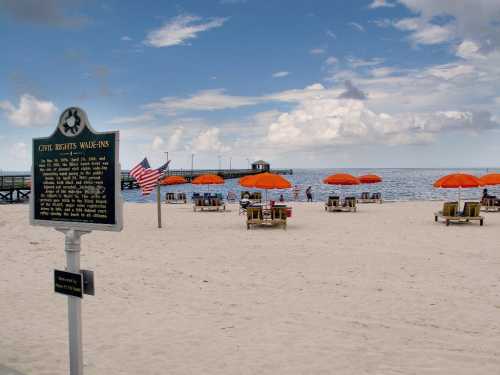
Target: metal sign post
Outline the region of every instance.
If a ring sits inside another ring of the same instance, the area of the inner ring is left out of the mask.
[[[68,296],[68,316],[69,338],[70,370],[70,375],[83,375],[83,361],[82,338],[81,298],[73,296]],[[85,234],[90,233],[90,231],[86,231],[60,228],[55,229],[65,234],[65,249],[67,261],[67,272],[80,273],[80,256],[81,244],[80,237]]]

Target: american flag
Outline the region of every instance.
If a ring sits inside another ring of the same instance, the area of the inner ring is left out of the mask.
[[[158,169],[151,169],[147,158],[144,158],[141,162],[130,170],[129,175],[133,177],[137,182],[142,190],[142,195],[149,195],[158,183],[159,178],[160,178],[168,167],[170,161],[168,161]]]

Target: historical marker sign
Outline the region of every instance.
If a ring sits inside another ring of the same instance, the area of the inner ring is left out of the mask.
[[[75,273],[58,270],[54,270],[54,288],[55,292],[63,294],[83,298],[83,278],[81,273]]]
[[[96,132],[91,128],[84,110],[72,106],[62,113],[55,131],[50,137],[33,139],[33,157],[31,203],[31,224],[85,230],[105,230],[120,231],[122,227],[122,202],[120,192],[119,132]]]

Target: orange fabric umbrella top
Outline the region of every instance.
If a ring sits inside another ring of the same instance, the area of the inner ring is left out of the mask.
[[[437,180],[433,185],[434,187],[439,188],[473,188],[483,186],[481,180],[474,176],[469,174],[460,173],[450,174],[451,175],[444,176]]]
[[[239,179],[239,184],[242,186],[251,188],[253,187],[253,183],[257,175],[248,175]]]
[[[345,173],[337,173],[339,174],[334,174],[325,178],[323,181],[325,184],[338,185],[357,185],[361,183],[359,179],[349,174]]]
[[[362,184],[365,184],[378,183],[382,182],[382,178],[376,175],[372,174],[367,174],[369,175],[365,175],[358,177],[358,178]]]
[[[479,179],[483,185],[499,185],[500,183],[500,173],[491,173],[483,176]]]
[[[246,187],[250,188],[269,189],[286,189],[291,188],[291,183],[283,177],[279,175],[267,172],[255,175],[243,177],[240,181],[240,185]]]
[[[184,177],[180,176],[167,176],[160,181],[160,185],[169,185],[184,184],[188,182]]]
[[[217,175],[211,174],[204,174],[206,175],[201,175],[192,180],[192,184],[208,185],[213,184],[224,184],[224,179],[221,177]]]

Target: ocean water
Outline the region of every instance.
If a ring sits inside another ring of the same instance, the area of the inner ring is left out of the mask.
[[[479,176],[496,171],[484,169],[338,169],[334,170],[328,169],[294,169],[294,174],[285,176],[293,185],[298,185],[300,189],[299,201],[306,201],[305,190],[308,186],[312,186],[314,201],[326,201],[328,195],[335,195],[346,196],[353,195],[358,196],[363,192],[381,192],[384,200],[391,201],[438,200],[456,200],[458,195],[457,189],[437,189],[432,186],[433,182],[444,175],[461,172]],[[234,191],[239,198],[241,190],[250,190],[239,186],[238,179],[226,180],[225,185],[218,185],[204,186],[187,184],[161,187],[163,198],[165,192],[187,192],[189,197],[193,192],[219,192],[226,196],[229,191]],[[357,176],[370,173],[376,174],[382,177],[383,182],[378,184],[365,184],[353,186],[338,186],[326,185],[322,183],[323,178],[333,173],[349,173]],[[142,196],[139,190],[124,190],[123,195],[125,201],[134,202],[151,202],[156,200],[156,193],[146,197]],[[292,200],[292,190],[268,190],[268,198],[277,200],[282,193],[286,200]],[[482,189],[461,189],[461,198],[466,199],[479,199],[482,193]],[[500,186],[488,187],[490,194],[500,196]]]

